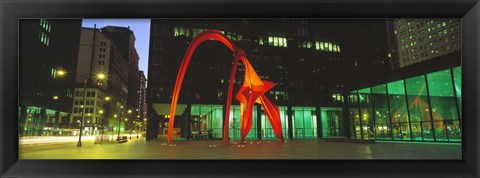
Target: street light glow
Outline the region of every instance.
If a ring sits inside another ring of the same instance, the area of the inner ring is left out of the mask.
[[[107,96],[106,98],[105,96],[105,100],[108,101],[110,100],[110,97]]]
[[[99,73],[101,74],[97,74],[97,78],[100,79],[104,79],[106,77],[105,74]]]
[[[116,114],[114,114],[115,119],[118,115]]]
[[[129,108],[128,113],[132,113],[132,110],[130,109]]]
[[[53,96],[53,99],[56,100],[60,97],[57,96]]]
[[[63,76],[67,73],[63,70],[59,69],[58,71],[57,69],[57,75],[59,76]]]

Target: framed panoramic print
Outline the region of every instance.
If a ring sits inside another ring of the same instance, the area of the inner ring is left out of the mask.
[[[478,177],[478,77],[480,4],[476,1],[303,1],[273,1],[83,1],[6,1],[0,4],[2,14],[0,118],[1,131],[1,177],[63,177],[70,176],[87,177],[108,176],[207,177],[274,176],[295,177],[310,176],[343,177],[364,176],[415,176]]]

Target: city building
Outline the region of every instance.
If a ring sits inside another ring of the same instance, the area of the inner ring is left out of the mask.
[[[128,78],[128,92],[126,109],[127,108],[133,112],[129,114],[129,119],[127,127],[132,127],[133,122],[139,114],[138,102],[139,98],[139,93],[137,92],[139,89],[139,66],[138,68],[139,56],[135,47],[135,36],[132,30],[128,27],[106,26],[101,29],[103,33],[113,41],[117,46],[120,53],[126,61],[128,65],[129,69]]]
[[[389,38],[390,51],[398,51],[398,56],[392,56],[392,70],[376,77],[371,77],[361,83],[349,87],[348,100],[345,104],[349,114],[344,116],[349,118],[349,138],[362,139],[420,141],[453,142],[460,142],[462,137],[461,132],[462,113],[461,90],[461,63],[460,40],[460,19],[395,19],[387,24],[387,28],[396,38]]]
[[[147,108],[148,108],[146,100],[146,96],[147,80],[145,76],[144,71],[140,70],[139,73],[139,91],[138,89],[139,96],[138,105],[139,111],[137,119],[135,120],[136,122],[137,130],[143,133],[146,125],[147,117]]]
[[[398,49],[398,67],[402,67],[443,56],[450,54],[457,56],[461,46],[461,28],[460,30],[461,19],[437,18],[438,19],[422,18],[418,18],[414,19],[393,19],[393,31],[396,38],[396,45]]]
[[[178,70],[184,54],[192,38],[207,29],[218,29],[245,51],[251,64],[263,80],[272,81],[278,85],[266,94],[279,107],[284,138],[345,137],[359,139],[455,142],[461,141],[461,67],[461,62],[457,30],[459,26],[457,19],[400,19],[352,21],[346,20],[307,20],[287,19],[193,20],[187,19],[181,20],[155,19],[151,21],[150,51],[147,96],[148,109],[147,140],[154,139],[166,133],[173,88]],[[174,133],[176,137],[191,139],[208,138],[213,139],[222,137],[229,70],[232,64],[232,52],[218,42],[205,42],[197,48],[187,69],[181,90],[175,117]],[[258,104],[253,111],[253,125],[246,139],[275,138],[262,108]],[[239,139],[240,112],[237,100],[233,99],[230,115],[229,131],[231,139]],[[236,92],[243,79],[243,69],[240,63],[234,85]],[[425,51],[431,52],[426,58]]]
[[[69,130],[70,124],[69,120],[74,96],[74,79],[76,75],[77,60],[80,37],[81,20],[35,19],[20,19],[19,24],[19,69],[20,73],[19,78],[19,121],[18,128],[20,136],[59,135],[70,134]]]
[[[349,40],[336,32],[340,29],[324,28],[329,21],[301,20],[294,19],[258,20],[182,20],[152,19],[151,26],[149,64],[147,95],[148,116],[147,141],[166,133],[172,94],[179,66],[190,41],[198,34],[208,29],[218,29],[245,51],[251,64],[263,80],[271,81],[277,84],[267,95],[275,104],[279,106],[283,133],[286,138],[306,138],[344,136],[343,124],[347,120],[343,119],[344,86],[348,75],[341,70],[351,61],[345,59],[344,54],[350,48],[344,48],[343,42]],[[209,138],[221,138],[229,76],[233,58],[232,52],[218,42],[205,42],[197,48],[186,72],[177,107],[175,119],[175,136],[188,139]],[[275,138],[274,134],[261,106],[256,105],[253,112],[253,126],[246,139]],[[233,98],[231,113],[230,134],[231,139],[238,139],[240,119],[239,103]],[[235,81],[235,92],[243,81],[244,69],[240,62]]]
[[[73,102],[72,117],[72,122],[77,123],[84,122],[85,132],[88,134],[98,134],[103,130],[111,131],[119,128],[123,130],[125,121],[124,120],[127,116],[127,103],[128,87],[129,67],[120,50],[114,41],[107,36],[101,29],[93,28],[82,28],[81,31],[77,70],[76,80],[75,97]]]

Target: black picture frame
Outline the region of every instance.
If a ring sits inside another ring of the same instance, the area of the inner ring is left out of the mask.
[[[223,177],[227,176],[284,177],[321,176],[327,177],[340,176],[350,177],[357,176],[371,177],[376,176],[390,176],[475,177],[479,176],[479,105],[479,91],[480,27],[480,3],[476,0],[394,0],[382,1],[378,0],[298,1],[262,0],[258,1],[248,0],[203,0],[199,1],[187,0],[140,1],[76,0],[49,0],[31,1],[27,0],[9,1],[5,0],[0,3],[1,32],[0,44],[1,48],[0,73],[0,177],[27,177],[32,176],[51,177],[82,176],[89,177],[106,176],[119,177],[147,176],[168,177]],[[290,160],[278,161],[264,160],[260,161],[234,160],[189,161],[175,160],[170,161],[132,160],[18,160],[18,133],[17,129],[18,83],[18,19],[23,18],[157,18],[155,17],[182,18],[212,18],[217,17],[230,18],[388,18],[454,17],[462,19],[462,60],[464,104],[463,111],[463,124],[462,161],[428,161],[368,160],[344,160],[314,161]]]

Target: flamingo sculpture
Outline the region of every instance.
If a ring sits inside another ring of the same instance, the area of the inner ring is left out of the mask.
[[[245,65],[245,76],[244,81],[235,98],[241,103],[240,107],[241,115],[241,144],[243,144],[246,137],[252,126],[252,112],[254,103],[260,103],[263,107],[275,133],[276,137],[283,141],[284,139],[282,132],[278,106],[273,103],[263,94],[275,86],[277,84],[267,81],[261,80],[258,76],[246,57],[245,52],[237,46],[229,39],[218,30],[206,30],[195,37],[190,44],[184,56],[178,72],[174,88],[170,111],[170,117],[168,127],[168,143],[172,144],[172,138],[175,114],[178,98],[183,81],[185,73],[191,58],[198,45],[208,40],[212,40],[219,41],[230,49],[234,54],[234,62],[231,71],[226,105],[223,138],[224,145],[229,145],[229,129],[228,125],[229,121],[231,101],[234,81],[239,60]]]

